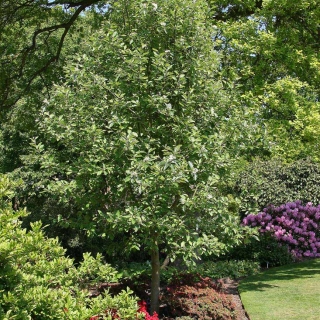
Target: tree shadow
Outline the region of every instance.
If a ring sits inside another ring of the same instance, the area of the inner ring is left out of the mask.
[[[320,273],[320,259],[314,259],[306,261],[269,269],[257,275],[248,277],[240,282],[240,286],[239,288],[241,293],[248,291],[263,291],[273,287],[279,287],[273,284],[269,284],[268,282],[281,281],[291,280],[295,279],[312,278],[316,275]]]
[[[251,291],[263,291],[272,288],[279,287],[279,286],[267,284],[263,282],[259,281],[260,282],[249,282],[241,285],[241,294],[242,292]]]

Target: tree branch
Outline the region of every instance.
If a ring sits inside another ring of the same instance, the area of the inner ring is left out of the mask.
[[[59,41],[58,46],[52,56],[38,69],[29,76],[26,85],[20,94],[11,102],[5,107],[9,108],[13,106],[17,101],[19,101],[22,95],[29,90],[34,80],[48,69],[51,65],[59,60],[61,53],[62,48],[66,37],[71,27],[82,12],[92,5],[97,3],[102,0],[85,0],[76,2],[74,1],[59,1],[59,0],[46,4],[49,6],[64,5],[68,5],[71,7],[78,7],[67,22],[62,23],[42,28],[35,31],[33,33],[30,46],[26,48],[22,51],[21,63],[17,73],[11,80],[20,78],[23,76],[24,72],[28,59],[33,52],[37,49],[37,45],[38,39],[40,35],[48,33],[47,39],[53,32],[60,30],[64,30],[62,34]],[[27,1],[15,8],[14,12],[31,5],[34,1],[27,0]],[[8,100],[8,95],[4,96],[4,101]]]

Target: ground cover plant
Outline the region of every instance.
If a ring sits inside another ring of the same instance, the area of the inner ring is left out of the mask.
[[[306,261],[287,265],[270,269],[257,275],[251,276],[241,281],[239,287],[241,299],[246,310],[251,320],[265,320],[294,319],[298,320],[303,319],[314,320],[319,319],[320,309],[319,299],[320,293],[320,259],[312,259]]]
[[[221,290],[223,286],[223,282],[215,281],[208,277],[203,277],[199,274],[193,273],[181,273],[172,279],[172,280],[165,289],[165,290],[162,300],[167,306],[169,315],[171,316],[166,319],[174,319],[182,317],[187,317],[184,319],[197,319],[201,320],[210,319],[222,319],[227,320],[236,319],[235,307],[230,298],[224,295]]]
[[[233,319],[238,311],[231,299],[230,295],[226,294],[226,283],[230,283],[230,279],[221,279],[224,278],[229,278],[233,279],[258,273],[260,263],[251,261],[207,261],[197,265],[184,271],[180,271],[173,267],[168,267],[162,270],[161,280],[160,301],[160,311],[159,315],[161,319],[207,319]],[[149,310],[149,306],[145,302],[150,300],[150,270],[143,264],[131,264],[126,267],[126,272],[122,271],[123,278],[115,285],[109,286],[109,292],[113,294],[117,294],[123,289],[129,287],[141,300],[140,304],[143,310]]]

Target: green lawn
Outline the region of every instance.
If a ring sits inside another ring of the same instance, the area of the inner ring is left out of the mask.
[[[244,306],[251,320],[284,320],[288,319],[307,320],[311,319],[320,320],[320,259],[317,259],[270,269],[257,275],[248,277],[240,282],[239,289],[240,295]]]

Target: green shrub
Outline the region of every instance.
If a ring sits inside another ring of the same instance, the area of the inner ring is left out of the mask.
[[[212,278],[213,279],[217,279],[229,277],[230,278],[237,278],[252,275],[257,273],[260,269],[259,262],[246,260],[231,260],[227,261],[207,261],[197,266],[194,270],[203,276]]]
[[[40,222],[33,223],[29,232],[21,227],[21,217],[25,217],[28,213],[22,210],[16,212],[12,210],[9,200],[13,195],[10,189],[11,182],[5,176],[0,176],[0,319],[86,319],[110,309],[117,309],[117,314],[123,319],[135,319],[137,307],[136,300],[129,291],[123,291],[115,297],[105,294],[93,299],[89,299],[89,288],[101,281],[112,282],[118,278],[116,270],[109,265],[102,263],[101,256],[93,257],[89,254],[85,254],[83,262],[76,268],[71,259],[65,256],[65,251],[59,244],[58,239],[48,238],[44,235]]]
[[[235,247],[223,258],[226,259],[234,259],[254,261],[261,266],[264,267],[271,266],[269,267],[284,265],[293,262],[294,258],[293,257],[288,250],[287,246],[281,245],[275,238],[270,235],[266,234],[260,234],[258,239],[252,239],[248,242]]]
[[[241,199],[241,210],[243,214],[252,213],[256,213],[271,204],[276,206],[299,199],[304,203],[311,202],[315,204],[320,203],[320,187],[319,183],[320,177],[320,165],[308,159],[296,161],[290,164],[285,164],[277,160],[267,161],[257,160],[250,164],[246,170],[241,175],[236,184],[237,194]]]

